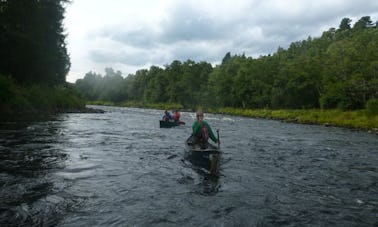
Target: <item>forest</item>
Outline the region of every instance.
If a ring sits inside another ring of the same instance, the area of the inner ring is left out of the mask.
[[[42,112],[57,112],[71,110],[84,109],[85,105],[85,101],[79,96],[74,87],[66,82],[66,76],[70,68],[70,61],[65,42],[66,34],[64,34],[63,22],[65,9],[64,6],[70,2],[67,0],[2,0],[0,3],[0,80],[0,113],[22,113],[29,112],[33,113]]]
[[[234,55],[226,53],[220,65],[213,66],[207,62],[195,62],[189,59],[183,62],[176,60],[162,67],[152,66],[148,69],[142,69],[124,78],[121,71],[115,71],[111,68],[106,68],[104,76],[95,72],[88,72],[83,79],[77,80],[75,84],[78,91],[88,100],[94,101],[98,100],[116,103],[128,102],[144,105],[155,103],[176,103],[185,108],[207,107],[212,108],[230,107],[248,109],[329,109],[356,110],[365,108],[368,101],[377,106],[378,90],[378,34],[377,23],[372,22],[370,16],[364,16],[352,25],[352,20],[348,18],[343,18],[338,28],[331,28],[319,37],[294,42],[286,49],[279,47],[275,53],[265,56],[254,58],[243,55]]]

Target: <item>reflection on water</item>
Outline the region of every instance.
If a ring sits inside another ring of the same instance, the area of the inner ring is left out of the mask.
[[[186,160],[187,160],[191,163],[195,169],[203,170],[211,175],[218,175],[218,169],[220,161],[220,154],[204,154],[196,152],[188,152],[186,151],[184,155]]]
[[[202,177],[202,181],[198,184],[200,189],[199,193],[206,195],[215,195],[218,191],[220,187],[219,178],[221,173],[219,167],[221,154],[206,154],[195,152],[185,151],[184,156],[186,161],[190,162],[190,167]]]
[[[47,116],[3,119],[0,124],[0,226],[179,226],[283,226],[376,226],[378,203],[378,152],[378,139],[376,135],[336,128],[310,125],[287,124],[281,122],[209,114],[205,116],[214,129],[220,129],[222,133],[222,156],[203,157],[184,152],[184,141],[191,132],[194,113],[182,113],[186,125],[168,129],[158,128],[161,111],[129,108],[101,107],[108,112],[101,114],[66,114]]]

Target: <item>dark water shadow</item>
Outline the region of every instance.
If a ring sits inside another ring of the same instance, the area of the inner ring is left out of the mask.
[[[64,135],[62,132],[62,122],[66,116],[63,115],[27,115],[23,116],[0,116],[0,202],[0,226],[52,226],[59,223],[69,208],[75,207],[75,202],[72,196],[60,192],[67,186],[64,182],[59,181],[54,174],[64,168],[68,156],[64,150]]]
[[[201,176],[202,181],[197,185],[201,187],[197,187],[196,193],[203,195],[212,196],[217,194],[221,186],[219,182],[220,174],[220,163],[221,155],[220,153],[214,154],[207,154],[199,153],[195,152],[185,151],[184,156],[185,160],[186,160],[191,164],[190,166],[195,172]]]

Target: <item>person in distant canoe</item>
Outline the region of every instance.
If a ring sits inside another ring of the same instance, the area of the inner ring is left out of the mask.
[[[203,147],[206,146],[207,143],[209,138],[216,143],[217,143],[217,139],[214,134],[209,124],[205,121],[204,120],[204,115],[202,111],[200,110],[196,112],[196,117],[198,119],[194,122],[192,126],[193,134],[196,140],[196,142],[200,144],[202,148]]]
[[[179,111],[178,110],[174,110],[173,113],[173,119],[175,122],[179,122],[180,120],[181,115]]]
[[[174,118],[172,116],[166,109],[162,118],[163,121],[169,121]]]

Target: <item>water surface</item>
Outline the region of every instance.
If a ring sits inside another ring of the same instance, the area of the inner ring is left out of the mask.
[[[187,158],[184,151],[184,141],[190,135],[194,113],[183,113],[182,119],[187,125],[168,129],[160,129],[158,121],[163,111],[130,108],[98,107],[106,110],[105,114],[65,114],[37,118],[33,117],[4,120],[0,123],[0,226],[133,226],[356,226],[378,226],[378,135],[338,128],[310,125],[289,124],[277,121],[207,114],[205,118],[214,129],[220,129],[220,136],[222,152],[217,175],[210,175],[205,165]]]

